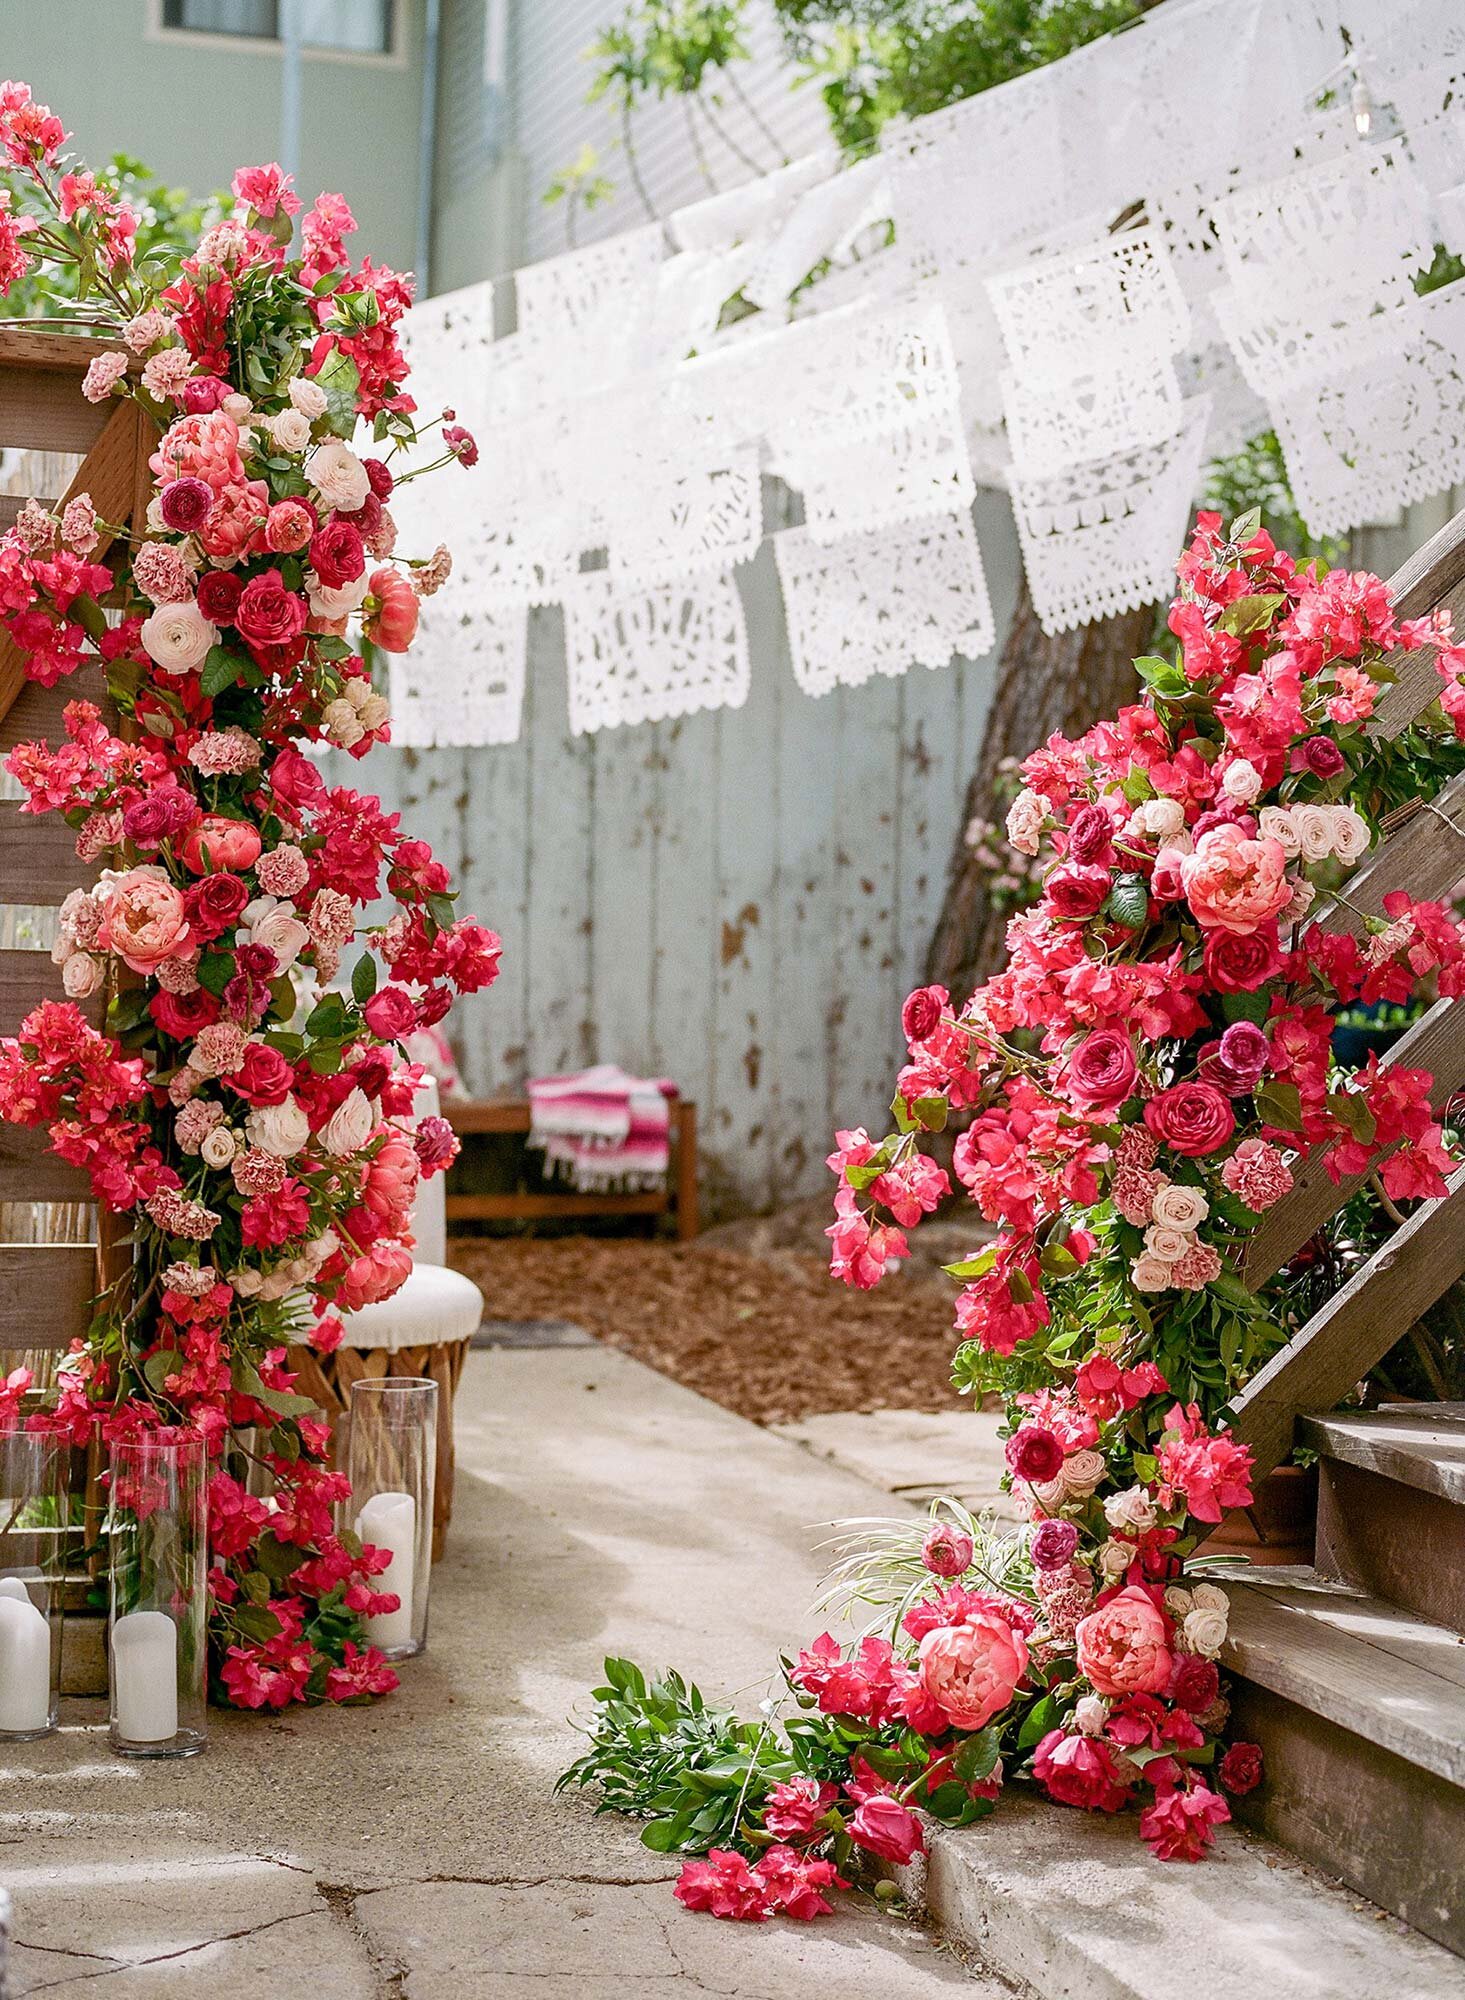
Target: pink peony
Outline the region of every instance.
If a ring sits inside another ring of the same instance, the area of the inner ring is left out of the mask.
[[[1079,1668],[1100,1693],[1112,1695],[1160,1691],[1168,1683],[1173,1665],[1166,1618],[1145,1588],[1132,1584],[1114,1595],[1078,1623],[1075,1636]]]
[[[97,892],[102,899],[103,917],[99,942],[137,973],[151,973],[160,962],[188,950],[191,940],[183,897],[159,866],[147,865],[113,877]]]
[[[928,1633],[920,1642],[919,1675],[923,1689],[947,1716],[954,1728],[977,1731],[1008,1705],[1027,1668],[1028,1652],[1026,1637],[1002,1616],[981,1610],[959,1625],[942,1627]]]
[[[419,612],[419,600],[408,579],[393,569],[379,567],[369,578],[369,591],[377,606],[365,625],[367,637],[384,651],[395,653],[406,652],[415,636]]]
[[[181,849],[181,857],[186,867],[197,874],[250,868],[260,854],[262,842],[257,831],[249,822],[206,814],[190,831]]]
[[[1198,922],[1206,929],[1223,929],[1243,936],[1254,932],[1282,911],[1291,899],[1291,888],[1285,878],[1286,856],[1281,843],[1273,839],[1248,839],[1239,825],[1227,823],[1203,833],[1191,855],[1185,857],[1181,870],[1185,896]]]

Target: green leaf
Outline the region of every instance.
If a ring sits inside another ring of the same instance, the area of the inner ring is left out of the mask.
[[[1000,1749],[999,1733],[995,1727],[989,1726],[980,1732],[965,1738],[958,1748],[953,1761],[956,1775],[966,1785],[988,1778],[996,1765]]]
[[[273,1581],[280,1582],[291,1576],[306,1558],[306,1551],[299,1547],[278,1541],[272,1533],[265,1533],[255,1547],[255,1559],[260,1570]]]
[[[341,996],[334,992],[328,992],[320,999],[312,1010],[305,1024],[305,1030],[308,1036],[320,1038],[341,1037],[347,1030],[349,1025],[344,1002]]]
[[[948,1119],[949,1106],[945,1097],[933,1095],[917,1098],[911,1106],[913,1115],[924,1129],[935,1132],[943,1131]]]
[[[160,1394],[164,1393],[164,1384],[167,1377],[177,1371],[183,1359],[177,1349],[164,1347],[159,1349],[147,1358],[142,1371],[150,1387]]]
[[[377,963],[373,955],[367,951],[356,963],[352,971],[351,986],[354,999],[362,1005],[373,996],[377,989],[378,979]]]
[[[956,1280],[967,1282],[983,1277],[995,1266],[999,1253],[999,1246],[994,1244],[975,1257],[941,1267],[946,1274]]]
[[[1274,1079],[1255,1094],[1255,1105],[1258,1116],[1268,1125],[1280,1130],[1297,1132],[1303,1129],[1300,1093],[1297,1086],[1286,1081]]]
[[[430,915],[439,926],[446,928],[454,922],[454,900],[452,895],[447,893],[435,893],[429,896],[427,905]]]
[[[1056,1703],[1052,1696],[1048,1695],[1039,1700],[1029,1711],[1020,1728],[1017,1743],[1018,1750],[1030,1748],[1038,1742],[1052,1726],[1056,1713]]]
[[[653,1852],[662,1853],[670,1852],[676,1844],[675,1825],[673,1820],[667,1819],[652,1822],[644,1828],[641,1837],[641,1844]]]
[[[1261,507],[1253,507],[1236,518],[1231,524],[1226,537],[1232,544],[1242,544],[1248,541],[1255,535],[1261,524]]]
[[[1264,1022],[1270,1014],[1271,994],[1268,987],[1252,992],[1228,993],[1222,996],[1221,1003],[1223,1017],[1228,1023],[1243,1020],[1259,1023]]]
[[[235,968],[232,956],[216,952],[204,952],[195,969],[200,985],[207,991],[216,997],[220,996],[234,973]]]
[[[1050,1243],[1044,1247],[1040,1255],[1040,1267],[1046,1275],[1056,1278],[1068,1277],[1080,1268],[1078,1260],[1062,1244]]]
[[[1328,1098],[1328,1108],[1335,1118],[1346,1127],[1352,1136],[1362,1144],[1372,1144],[1377,1134],[1377,1121],[1363,1096],[1355,1092],[1344,1090],[1331,1093]]]
[[[356,364],[338,347],[334,347],[313,379],[326,395],[327,405],[325,420],[329,430],[342,439],[349,440],[354,433],[357,418],[356,399],[360,378]]]
[[[200,677],[199,684],[201,695],[211,699],[235,683],[241,671],[248,663],[222,645],[215,645],[208,650]]]
[[[1217,629],[1235,636],[1243,636],[1265,629],[1272,621],[1277,611],[1287,601],[1281,593],[1263,593],[1240,597],[1228,604],[1217,621]]]

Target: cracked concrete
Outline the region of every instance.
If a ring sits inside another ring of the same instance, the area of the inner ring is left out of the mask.
[[[612,2000],[645,1994],[783,2000],[836,1989],[844,2000],[924,2000],[961,1989],[986,1998],[1008,1990],[914,1926],[860,1901],[818,1926],[735,1927],[685,1913],[670,1895],[675,1868],[640,1845],[635,1827],[594,1816],[589,1798],[550,1798],[552,1781],[577,1747],[570,1716],[610,1650],[685,1669],[716,1695],[756,1703],[779,1652],[807,1636],[814,1544],[832,1519],[889,1510],[887,1497],[604,1349],[475,1352],[458,1395],[458,1491],[448,1553],[435,1575],[430,1651],[405,1667],[401,1691],[372,1709],[213,1716],[208,1752],[184,1763],[126,1764],[108,1757],[101,1704],[68,1701],[55,1738],[0,1750],[0,1882],[14,1891],[13,1991],[137,2000]]]

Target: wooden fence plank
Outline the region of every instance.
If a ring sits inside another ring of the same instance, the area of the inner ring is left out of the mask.
[[[20,801],[0,799],[0,901],[57,907],[72,889],[87,886],[96,879],[96,863],[81,861],[76,852],[76,833],[58,812],[36,815],[22,813]]]
[[[93,1246],[29,1244],[0,1244],[0,1347],[10,1350],[33,1348],[65,1348],[87,1324],[97,1284],[96,1252]]]
[[[94,1199],[90,1181],[82,1170],[62,1161],[49,1151],[49,1137],[46,1128],[24,1128],[0,1122],[0,1201],[90,1202]]]
[[[1331,1409],[1386,1354],[1404,1332],[1465,1273],[1465,1170],[1463,1166],[1449,1179],[1445,1196],[1422,1205],[1262,1370],[1233,1404],[1232,1432],[1253,1450],[1257,1477],[1275,1468],[1291,1450],[1296,1417],[1301,1411]]]
[[[1343,885],[1343,899],[1330,903],[1318,913],[1317,920],[1329,932],[1363,937],[1367,918],[1382,916],[1385,896],[1404,886],[1417,901],[1443,898],[1465,874],[1465,771],[1448,782],[1432,802],[1423,803],[1376,848]]]
[[[1461,511],[1403,564],[1390,581],[1399,617],[1416,617],[1440,607],[1448,609],[1458,629],[1465,628],[1465,510]],[[1391,657],[1399,679],[1381,693],[1366,732],[1371,737],[1391,737],[1400,733],[1437,698],[1441,684],[1435,666],[1436,648],[1429,646],[1412,653],[1398,653]]]
[[[5,754],[22,742],[45,740],[56,745],[64,739],[63,713],[67,704],[77,699],[96,703],[114,728],[116,718],[107,697],[105,675],[100,663],[92,663],[49,688],[28,681],[5,714],[0,714],[0,756]]]
[[[1243,1281],[1254,1291],[1289,1260],[1363,1184],[1367,1174],[1348,1176],[1336,1184],[1326,1172],[1324,1150],[1318,1150],[1296,1169],[1294,1188],[1263,1217],[1248,1241],[1242,1272]],[[1435,1078],[1430,1100],[1438,1114],[1465,1081],[1465,1009],[1457,1002],[1443,999],[1390,1050],[1382,1067],[1425,1068]]]
[[[61,969],[53,963],[47,953],[21,950],[0,950],[0,1033],[13,1033],[26,1014],[43,999],[66,999]],[[100,1026],[106,1007],[106,992],[101,992],[77,1003],[86,1019],[94,1026]]]

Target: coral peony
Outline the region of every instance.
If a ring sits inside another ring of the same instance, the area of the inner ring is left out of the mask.
[[[1132,1584],[1111,1597],[1077,1624],[1075,1639],[1079,1668],[1101,1694],[1113,1695],[1160,1691],[1168,1682],[1172,1669],[1168,1622],[1146,1589]]]
[[[1198,922],[1206,929],[1222,929],[1242,935],[1251,934],[1279,914],[1291,898],[1291,888],[1285,878],[1286,856],[1280,843],[1272,838],[1250,839],[1232,822],[1205,832],[1180,867],[1185,896]]]
[[[959,1625],[940,1627],[926,1634],[920,1643],[919,1674],[922,1687],[956,1728],[977,1731],[1009,1704],[1028,1664],[1027,1639],[1009,1621],[991,1612],[979,1611]]]

